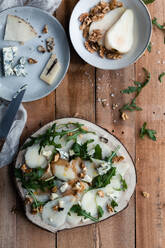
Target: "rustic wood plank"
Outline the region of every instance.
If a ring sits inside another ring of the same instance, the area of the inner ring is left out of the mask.
[[[134,159],[135,153],[135,116],[133,112],[129,117],[129,120],[124,121],[120,118],[119,109],[129,99],[121,94],[120,90],[126,87],[134,77],[134,66],[130,66],[130,67],[123,70],[117,71],[109,71],[97,70],[96,75],[96,83],[97,87],[96,94],[96,123],[101,126],[105,128],[112,133],[118,137],[124,144]],[[114,217],[102,222],[97,225],[97,234],[98,238],[97,247],[108,248],[106,247],[117,248],[125,247],[134,248],[135,246],[135,201],[133,197],[128,208],[124,211]]]
[[[55,235],[36,226],[27,220],[24,213],[22,209],[23,209],[22,203],[19,202],[21,201],[17,201],[17,207],[18,209],[16,217],[16,247],[19,248],[32,248],[30,247],[37,248],[37,247],[44,248],[46,247],[53,248],[55,247]],[[54,120],[55,114],[55,94],[53,91],[53,93],[41,100],[29,103],[24,104],[25,107],[28,113],[28,120],[23,135],[23,139],[31,134],[42,126],[51,121]]]
[[[15,208],[16,204],[16,202],[15,197],[16,193],[13,186],[12,177],[13,177],[10,172],[9,167],[5,167],[0,169],[1,178],[0,183],[0,232],[0,247],[3,248],[7,248],[5,247],[12,248],[16,248],[16,215],[12,213],[11,212],[12,208]]]
[[[165,243],[165,228],[164,230],[165,222],[164,216],[165,198],[165,190],[164,192],[165,183],[164,179],[165,175],[165,169],[164,165],[165,161],[165,146],[164,141],[165,133],[164,129],[165,121],[165,100],[164,96],[165,88],[165,78],[163,78],[163,83],[158,82],[158,75],[164,71],[165,71],[165,49],[163,32],[154,27],[152,38],[152,52],[150,53],[146,52],[145,56],[137,62],[136,69],[137,78],[141,78],[141,68],[144,67],[148,69],[151,73],[152,77],[151,81],[143,91],[138,100],[138,104],[143,107],[143,111],[138,113],[137,112],[136,123],[137,127],[136,129],[137,135],[136,154],[138,178],[136,201],[137,202],[136,207],[137,218],[136,223],[136,230],[137,236],[136,247],[139,248],[143,247],[148,248],[163,248]],[[160,24],[164,23],[165,19],[165,2],[161,0],[150,5],[149,7],[152,17],[157,17]],[[145,137],[144,141],[139,138],[139,130],[145,121],[148,123],[148,127],[157,131],[157,143]],[[145,199],[141,194],[142,190],[150,193],[150,199]]]
[[[83,62],[71,47],[71,64],[68,73],[63,82],[56,91],[56,118],[75,116],[87,119],[94,122],[95,120],[95,69],[88,65]],[[87,247],[95,247],[95,225],[93,225],[80,228],[78,228],[71,230],[62,231],[57,234],[57,247],[61,248],[80,247],[78,248]],[[56,14],[58,18],[62,23],[67,31],[68,29],[68,24],[71,12],[74,6],[77,1],[70,0],[66,1],[63,1],[61,5]]]

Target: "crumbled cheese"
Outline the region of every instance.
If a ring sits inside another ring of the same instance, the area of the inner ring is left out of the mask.
[[[77,190],[81,190],[81,183],[79,182],[77,182],[75,186],[75,187]]]
[[[56,149],[58,150],[60,154],[60,158],[62,159],[69,160],[69,154],[66,152],[60,149]]]
[[[47,150],[49,151],[43,150],[42,153],[43,156],[47,158],[45,159],[49,159],[51,157],[52,153],[52,151]]]
[[[64,208],[64,201],[63,200],[59,200],[59,206],[60,208]]]
[[[13,71],[12,67],[14,63],[14,59],[16,56],[18,48],[16,47],[5,47],[7,48],[3,48],[2,53],[3,51],[3,60],[4,72],[5,76],[9,76],[14,75],[14,71]]]
[[[97,170],[100,176],[101,175],[108,173],[107,172],[110,168],[111,167],[109,163],[105,162],[104,162],[102,163],[101,163],[99,167],[98,166]]]
[[[93,150],[92,148],[88,153],[89,156],[93,156],[93,155],[95,152],[94,148]]]
[[[27,74],[26,70],[25,72],[25,67],[26,61],[25,57],[21,57],[18,62],[18,63],[13,69],[13,70],[17,77],[18,75],[18,77],[21,76],[26,76]]]
[[[50,198],[50,200],[54,200],[59,197],[59,195],[55,193],[51,193]]]
[[[84,175],[86,176],[83,178],[83,181],[90,183],[92,182],[92,178],[88,175]]]
[[[63,193],[67,190],[68,186],[69,186],[67,182],[63,183],[64,184],[60,187],[60,191]]]
[[[69,155],[72,156],[76,153],[72,150],[69,150]]]

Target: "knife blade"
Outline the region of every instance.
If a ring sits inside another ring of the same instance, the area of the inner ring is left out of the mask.
[[[0,152],[2,148],[6,138],[7,138],[9,132],[13,123],[18,110],[23,98],[24,94],[26,90],[27,85],[23,85],[16,93],[13,98],[8,107],[6,112],[3,117],[0,123]]]

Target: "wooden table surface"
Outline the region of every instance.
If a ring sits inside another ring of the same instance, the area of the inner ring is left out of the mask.
[[[165,77],[162,84],[158,80],[158,75],[165,70],[165,49],[163,32],[154,27],[152,38],[152,53],[146,51],[145,55],[135,64],[125,69],[117,71],[105,71],[97,69],[87,64],[76,54],[71,45],[71,62],[68,73],[58,89],[47,97],[38,101],[24,104],[28,114],[28,120],[23,135],[22,141],[31,134],[45,124],[57,118],[74,116],[81,117],[98,124],[112,132],[123,142],[131,154],[136,164],[138,182],[135,193],[130,202],[129,208],[110,219],[104,221],[100,223],[72,230],[63,231],[53,234],[38,227],[32,224],[26,219],[22,209],[23,208],[13,183],[13,177],[11,166],[0,169],[0,248],[101,248],[165,248],[165,242],[165,139]],[[124,122],[120,117],[118,109],[127,102],[130,96],[121,94],[120,90],[132,84],[132,80],[143,80],[144,77],[142,67],[144,67],[151,72],[151,81],[143,90],[137,101],[138,105],[142,107],[143,111],[128,113],[129,119]],[[68,35],[68,25],[71,12],[77,0],[63,0],[61,5],[55,15],[63,25]],[[149,6],[152,17],[157,17],[160,24],[165,21],[165,0],[157,0]],[[155,142],[146,138],[143,140],[139,138],[139,130],[145,121],[148,123],[149,127],[157,131],[157,141]],[[148,199],[144,198],[141,193],[143,191],[149,192],[150,196]],[[11,209],[16,205],[16,214],[11,213]],[[114,110],[112,108],[112,104],[117,104],[120,106]],[[105,105],[101,103],[101,99],[106,99]],[[113,92],[114,97],[110,96]]]

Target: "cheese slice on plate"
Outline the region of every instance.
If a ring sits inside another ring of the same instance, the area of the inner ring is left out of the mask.
[[[30,40],[36,37],[37,37],[37,33],[31,25],[27,22],[19,17],[11,15],[8,15],[7,20],[5,32],[4,40],[13,41],[21,42],[25,42]]]
[[[57,58],[56,59],[56,55],[54,54],[52,54],[49,60],[40,77],[40,79],[51,85],[55,79],[60,69],[61,68]]]

